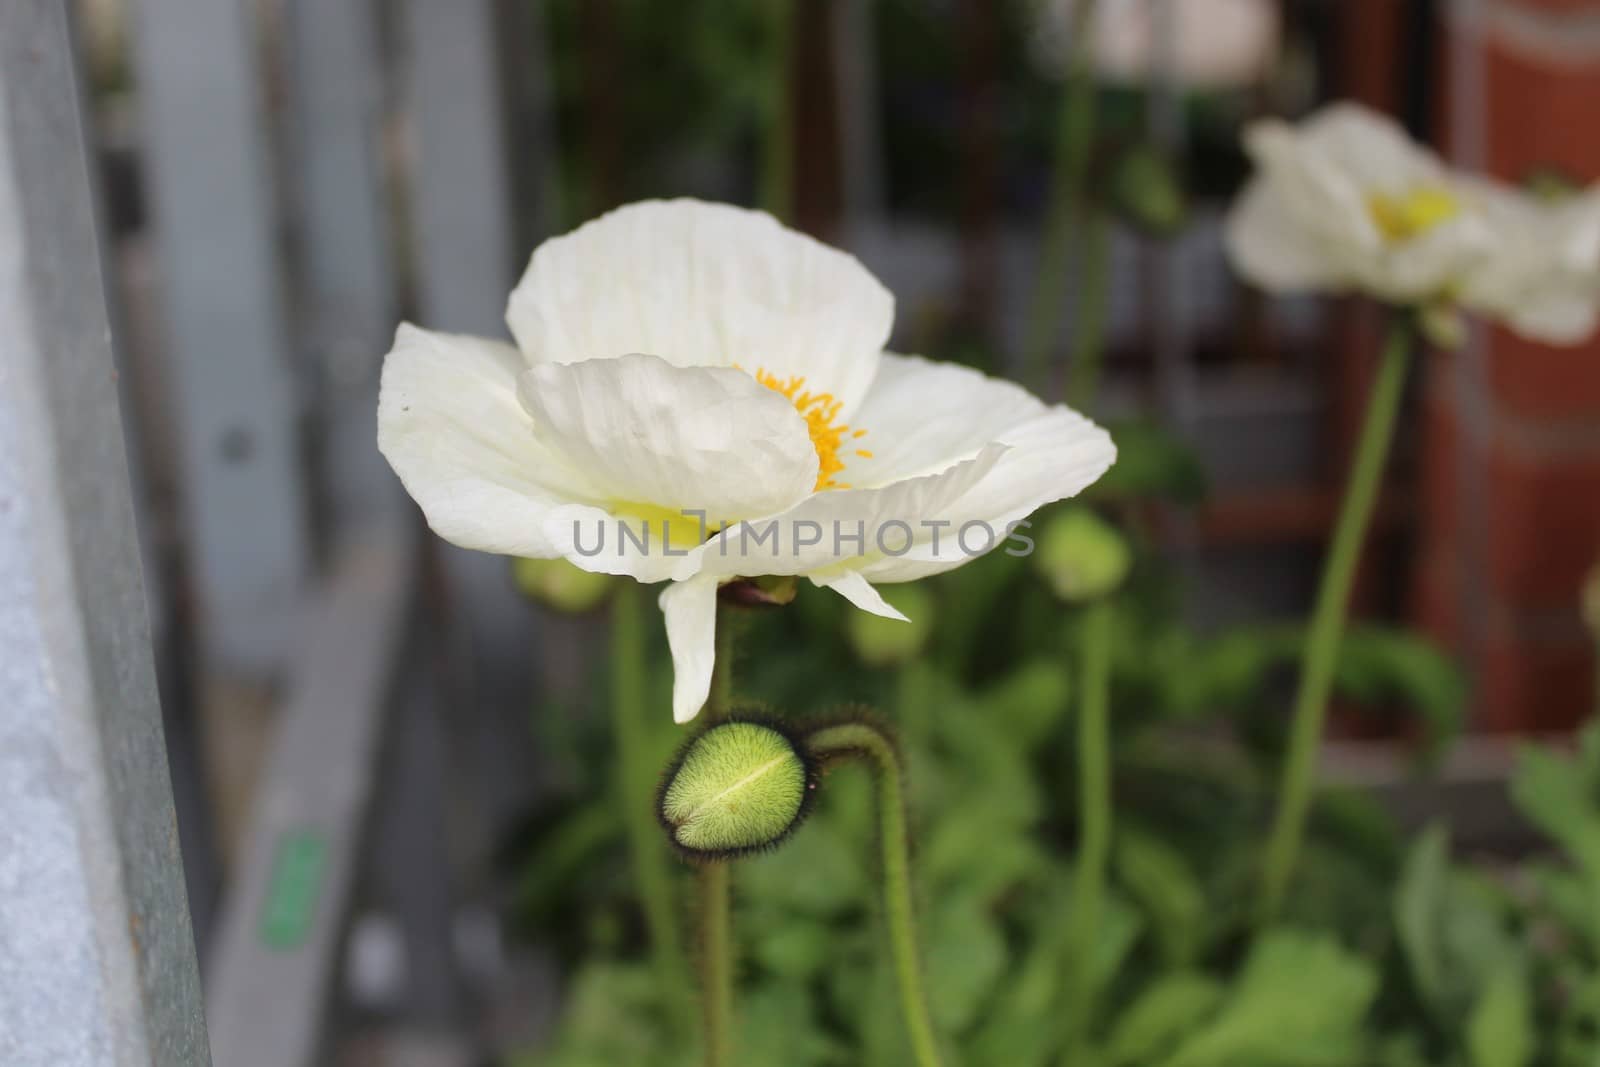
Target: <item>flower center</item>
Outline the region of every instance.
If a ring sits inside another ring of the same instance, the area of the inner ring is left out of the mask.
[[[1419,186],[1399,195],[1376,193],[1369,195],[1367,204],[1370,215],[1381,234],[1390,242],[1402,242],[1415,238],[1456,217],[1461,213],[1461,203],[1452,191],[1442,186]]]
[[[828,393],[815,393],[804,389],[806,379],[802,375],[783,378],[758,367],[754,375],[757,381],[788,399],[805,419],[810,437],[819,461],[819,468],[815,491],[850,488],[848,483],[839,482],[833,477],[846,467],[840,451],[846,450],[861,458],[871,458],[872,453],[864,449],[847,448],[851,442],[865,435],[865,430],[853,429],[838,419],[843,403]]]

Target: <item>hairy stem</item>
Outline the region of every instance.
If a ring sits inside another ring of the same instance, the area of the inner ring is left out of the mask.
[[[1030,307],[1023,353],[1023,380],[1043,396],[1048,392],[1051,356],[1059,329],[1061,308],[1066,299],[1066,277],[1073,229],[1087,210],[1087,191],[1091,148],[1095,133],[1095,83],[1089,39],[1095,14],[1096,0],[1080,0],[1074,11],[1069,64],[1062,88],[1050,193],[1035,288]]]
[[[731,909],[731,863],[713,861],[699,871],[699,915],[704,1057],[707,1067],[732,1067],[733,1063],[733,998],[735,945],[733,939]],[[731,703],[735,624],[729,609],[719,603],[716,625],[716,659],[707,703],[701,714],[709,725],[725,716]]]
[[[1307,641],[1281,781],[1278,806],[1263,864],[1259,919],[1265,924],[1278,915],[1296,865],[1314,790],[1317,758],[1353,581],[1387,461],[1413,345],[1411,319],[1399,316],[1392,324],[1372,387],[1349,479],[1321,577]]]
[[[811,733],[807,741],[808,748],[820,758],[853,755],[869,759],[875,771],[884,885],[884,903],[901,1008],[916,1067],[938,1067],[941,1061],[936,1034],[929,1014],[921,969],[911,880],[906,806],[901,765],[893,743],[877,728],[860,722],[828,726]]]
[[[654,771],[651,761],[648,726],[643,717],[650,711],[646,695],[646,649],[641,603],[643,590],[631,581],[617,581],[611,609],[611,655],[614,672],[611,699],[612,725],[616,740],[618,783],[633,874],[641,896],[658,980],[672,1002],[673,1026],[687,1028],[692,1006],[686,994],[688,969],[672,880],[670,862],[652,813]]]
[[[1111,773],[1109,702],[1113,609],[1110,602],[1102,599],[1087,606],[1078,636],[1081,685],[1077,727],[1077,750],[1079,793],[1079,837],[1067,928],[1073,969],[1067,985],[1069,1000],[1063,1019],[1067,1029],[1067,1063],[1077,1062],[1092,1014],[1093,985],[1092,964],[1096,940],[1099,932],[1112,830]]]

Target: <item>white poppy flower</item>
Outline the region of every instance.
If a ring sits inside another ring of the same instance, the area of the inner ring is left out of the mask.
[[[1252,124],[1244,142],[1259,170],[1235,205],[1227,223],[1227,246],[1234,264],[1248,280],[1271,291],[1360,290],[1394,304],[1434,310],[1460,308],[1481,312],[1528,336],[1544,340],[1576,340],[1592,329],[1600,280],[1600,200],[1591,194],[1562,205],[1545,205],[1524,193],[1452,171],[1433,154],[1409,140],[1398,124],[1357,105],[1337,103],[1295,127],[1275,119]]]
[[[1106,81],[1141,84],[1154,79],[1166,60],[1160,4],[1173,4],[1174,34],[1171,75],[1178,85],[1196,89],[1222,89],[1261,83],[1276,61],[1279,51],[1280,25],[1276,0],[1097,0],[1090,31],[1092,60],[1096,74]],[[1083,0],[1043,0],[1033,50],[1039,65],[1057,77],[1065,72],[1072,49],[1071,36]]]
[[[1495,232],[1478,212],[1465,210],[1467,198],[1454,176],[1433,154],[1411,142],[1397,125],[1383,116],[1352,104],[1330,106],[1297,127],[1273,118],[1252,124],[1245,134],[1245,146],[1259,169],[1227,220],[1227,244],[1234,262],[1248,279],[1270,290],[1359,289],[1401,305],[1431,301],[1455,289],[1467,271],[1494,249]]]
[[[1019,387],[964,368],[881,352],[892,322],[893,298],[854,258],[787,229],[759,212],[686,200],[626,206],[540,246],[510,300],[507,318],[518,345],[402,327],[385,362],[379,404],[379,446],[439,536],[466,548],[535,558],[565,558],[584,569],[672,583],[661,597],[675,664],[674,717],[692,719],[706,700],[713,665],[716,588],[737,577],[804,575],[874,613],[898,618],[871,583],[907,581],[954,567],[1003,542],[1011,525],[1041,505],[1079,492],[1107,470],[1116,452],[1105,432],[1065,407],[1046,405]]]
[[[1498,321],[1524,337],[1551,344],[1568,345],[1581,342],[1593,333],[1600,316],[1600,184],[1574,195],[1550,201],[1482,181],[1473,195],[1495,230],[1498,240],[1496,251],[1467,276],[1460,295],[1462,304]]]

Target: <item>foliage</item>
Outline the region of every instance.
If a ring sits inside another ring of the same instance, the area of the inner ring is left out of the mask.
[[[1115,821],[1109,894],[1092,963],[1092,1059],[1125,1067],[1507,1067],[1592,1062],[1600,1013],[1600,924],[1589,905],[1600,897],[1600,732],[1572,760],[1531,749],[1522,756],[1513,796],[1571,859],[1537,866],[1529,900],[1491,873],[1453,863],[1446,830],[1434,827],[1411,842],[1368,799],[1325,795],[1315,814],[1301,875],[1281,926],[1257,930],[1246,908],[1279,754],[1283,686],[1304,641],[1298,626],[1248,627],[1201,637],[1186,625],[1166,566],[1132,535],[1133,566],[1120,592],[1113,684]],[[923,658],[867,669],[847,604],[821,590],[805,589],[790,607],[750,615],[740,639],[736,702],[781,709],[796,722],[846,703],[872,703],[894,720],[909,770],[925,970],[933,1017],[959,1062],[1043,1067],[1062,1056],[1075,821],[1071,649],[1080,613],[1057,605],[1026,560],[1000,553],[919,586],[919,609],[935,619]],[[734,871],[743,1057],[752,1064],[908,1063],[878,903],[870,783],[858,767],[827,771],[810,818],[778,850],[739,861]],[[595,723],[571,749],[589,763],[554,816],[526,841],[522,914],[529,932],[560,948],[572,976],[559,1034],[521,1062],[531,1067],[694,1062],[648,967],[643,925],[626,879],[620,824],[596,758],[605,748]],[[1437,751],[1457,732],[1464,688],[1456,668],[1422,640],[1381,627],[1356,627],[1344,642],[1336,680],[1344,701],[1413,714],[1423,753]],[[1179,448],[1161,441],[1139,478],[1096,499],[1126,532],[1138,533],[1140,501],[1188,480]],[[1582,951],[1536,952],[1531,934],[1543,928]],[[668,663],[657,648],[656,689],[666,694]],[[675,736],[663,723],[659,743],[664,766]]]

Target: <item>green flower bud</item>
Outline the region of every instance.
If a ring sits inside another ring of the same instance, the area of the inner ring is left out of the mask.
[[[906,616],[910,622],[886,618],[863,611],[853,610],[849,612],[847,630],[849,642],[860,659],[869,666],[882,667],[897,665],[913,660],[924,648],[932,631],[935,616],[933,598],[924,588],[910,584],[901,584],[879,590],[887,602]]]
[[[1138,145],[1127,150],[1117,162],[1111,174],[1110,193],[1113,205],[1129,223],[1158,237],[1174,234],[1183,226],[1187,210],[1183,189],[1173,168],[1161,154],[1148,146]]]
[[[541,559],[515,558],[512,564],[514,580],[520,592],[534,601],[564,613],[579,614],[592,610],[600,605],[611,591],[615,579],[610,575],[583,570],[565,559]]]
[[[771,847],[793,830],[807,812],[814,783],[810,761],[796,742],[778,725],[766,721],[734,718],[714,724],[690,740],[666,775],[658,800],[658,815],[672,842],[685,855],[695,859],[720,860]]]
[[[1126,540],[1117,528],[1088,509],[1076,508],[1063,513],[1050,523],[1041,534],[1035,556],[1036,564],[1056,595],[1064,600],[1076,603],[1098,599],[1114,591],[1124,580],[1131,566],[1131,551]]]

